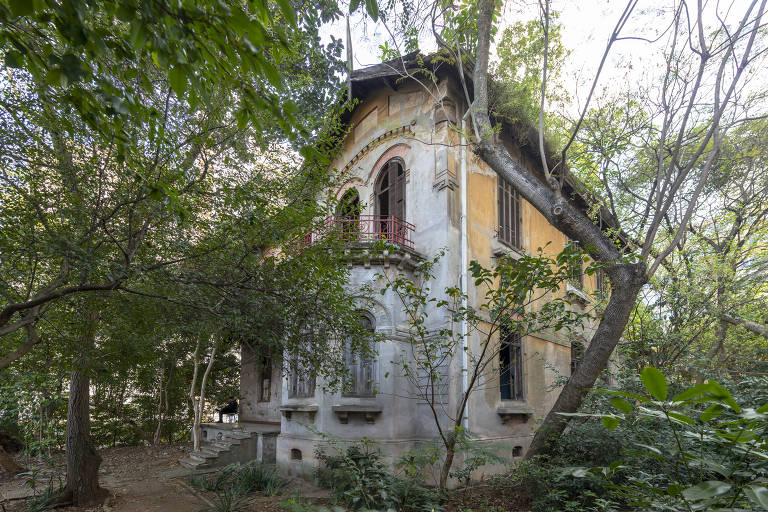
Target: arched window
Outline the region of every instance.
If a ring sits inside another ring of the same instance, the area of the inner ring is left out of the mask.
[[[377,178],[375,187],[376,201],[376,215],[383,217],[393,216],[401,220],[405,220],[405,173],[404,168],[400,159],[395,158],[387,162],[381,169]]]
[[[376,208],[376,214],[378,218],[375,229],[377,234],[386,239],[391,243],[402,244],[406,236],[404,223],[406,214],[405,201],[405,172],[401,159],[395,158],[390,160],[381,168],[375,184]]]
[[[359,231],[360,215],[361,210],[359,192],[354,188],[350,188],[343,195],[336,209],[335,218],[336,227],[344,234],[351,234]]]
[[[349,380],[345,385],[345,390],[343,394],[346,396],[375,396],[374,367],[374,360],[371,354],[358,354],[353,352],[351,340],[348,340],[345,347],[345,362]],[[372,319],[368,314],[362,313],[359,320],[362,328],[370,333],[374,333],[374,324]]]

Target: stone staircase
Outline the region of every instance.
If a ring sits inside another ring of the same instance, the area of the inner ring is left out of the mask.
[[[268,432],[237,430],[230,430],[221,439],[217,439],[207,443],[203,443],[199,452],[190,452],[188,456],[178,461],[184,467],[194,471],[201,471],[224,466],[236,462],[248,462],[254,460],[267,463],[275,463],[275,456],[276,432]]]

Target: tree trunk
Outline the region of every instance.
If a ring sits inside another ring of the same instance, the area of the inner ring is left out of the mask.
[[[154,434],[152,438],[152,445],[156,445],[159,444],[160,440],[163,422],[163,395],[164,387],[165,367],[163,367],[163,371],[160,377],[159,382],[158,400],[156,417],[157,415],[157,423],[156,428]]]
[[[634,275],[630,274],[624,282],[619,282],[614,285],[609,302],[597,329],[581,361],[560,393],[556,402],[537,431],[526,455],[526,459],[540,453],[551,439],[560,435],[567,425],[569,418],[560,413],[576,413],[584,397],[597,380],[607,364],[622,335],[636,301],[637,296],[645,281],[644,267],[638,266]]]
[[[12,477],[18,474],[26,471],[26,469],[18,464],[10,454],[0,445],[0,468],[5,471],[8,475]]]
[[[99,486],[98,471],[102,460],[91,443],[89,406],[90,396],[90,379],[86,370],[78,369],[72,372],[70,383],[66,436],[67,477],[65,489],[59,496],[53,499],[52,504],[58,506],[70,504],[81,507],[88,507],[102,504],[108,495],[107,491]]]
[[[95,346],[96,325],[98,318],[98,311],[95,307],[84,304],[84,309],[88,310],[83,320],[83,330],[80,340],[80,354],[73,362],[74,369],[71,373],[66,428],[66,442],[65,446],[67,466],[66,485],[63,491],[50,502],[53,506],[73,505],[77,507],[89,507],[103,504],[109,493],[99,486],[98,471],[102,460],[92,443],[90,435],[90,378],[89,357]]]
[[[768,327],[749,320],[724,313],[720,313],[720,319],[733,325],[742,327],[753,333],[768,339]]]
[[[450,470],[452,466],[455,454],[455,446],[456,442],[454,433],[454,436],[451,440],[446,446],[446,455],[441,470],[439,486],[440,489],[446,489],[447,479],[448,479]]]

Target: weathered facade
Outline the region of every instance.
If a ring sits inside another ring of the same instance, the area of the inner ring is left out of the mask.
[[[489,268],[500,254],[534,253],[541,246],[549,256],[560,252],[568,240],[461,143],[459,131],[467,106],[454,72],[438,73],[437,85],[400,77],[402,73],[385,64],[353,73],[352,90],[360,101],[348,120],[350,131],[334,164],[342,172],[342,185],[333,193],[356,211],[341,212],[345,218],[354,218],[357,233],[385,236],[399,248],[358,261],[351,270],[351,288],[369,284],[381,290],[385,282],[376,275],[414,272],[414,263],[446,247],[447,253],[440,261],[432,290],[458,285],[462,271],[462,212],[465,212],[466,261],[476,260]],[[378,344],[375,361],[355,362],[349,372],[360,374],[351,393],[322,393],[322,382],[312,383],[270,365],[245,349],[242,357],[240,421],[243,425],[279,425],[276,450],[277,462],[296,473],[305,473],[317,464],[315,450],[324,443],[320,432],[341,440],[373,439],[392,458],[437,436],[429,405],[411,396],[409,383],[393,363],[406,351],[408,323],[398,298],[389,290],[362,313],[367,323],[386,340]],[[500,356],[468,403],[467,427],[479,440],[504,446],[500,452],[511,458],[522,456],[532,437],[533,430],[557,398],[556,379],[571,374],[572,340],[559,335],[545,333],[523,338],[513,353]],[[461,349],[445,370],[449,376],[442,399],[447,411],[454,411],[461,392]],[[597,283],[595,276],[583,276],[583,284],[568,285],[575,307],[587,307]],[[538,157],[510,144],[511,153],[536,173]],[[468,282],[469,305],[478,304],[482,294]],[[434,313],[429,319],[435,331],[446,322],[446,318]],[[513,374],[500,377],[499,363],[508,364]],[[481,340],[472,337],[469,350],[478,349]],[[581,340],[589,338],[590,325],[585,325]]]

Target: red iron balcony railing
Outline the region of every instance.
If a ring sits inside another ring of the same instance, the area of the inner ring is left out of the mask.
[[[325,232],[332,231],[344,241],[351,242],[371,243],[381,241],[412,249],[414,245],[413,240],[414,225],[394,216],[381,216],[363,215],[355,218],[339,217],[328,217],[325,222]],[[305,235],[304,243],[309,244],[318,238],[317,232]]]

